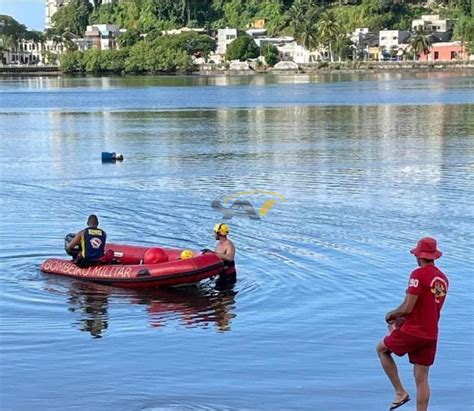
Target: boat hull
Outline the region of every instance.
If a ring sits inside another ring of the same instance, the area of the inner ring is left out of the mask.
[[[183,260],[179,259],[181,249],[169,249],[163,248],[168,257],[168,261],[156,264],[144,264],[144,256],[149,247],[130,246],[114,244],[109,244],[106,250],[113,250],[115,258],[113,264],[100,265],[84,268],[80,268],[70,260],[52,258],[44,261],[40,268],[42,272],[70,277],[118,287],[133,288],[168,287],[196,283],[207,278],[223,273],[224,263],[215,253],[204,253],[196,251],[193,258]]]

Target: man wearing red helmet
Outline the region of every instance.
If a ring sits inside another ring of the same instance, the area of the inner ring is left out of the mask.
[[[430,394],[428,379],[429,368],[434,362],[438,336],[438,324],[442,307],[448,290],[449,284],[447,277],[435,266],[434,261],[443,255],[437,248],[436,240],[428,237],[421,239],[411,253],[416,257],[419,268],[415,269],[411,274],[405,298],[400,306],[386,314],[386,320],[389,325],[390,333],[377,345],[377,352],[384,370],[391,382],[395,390],[395,398],[389,410],[394,410],[410,400],[409,395],[401,383],[396,365],[391,355],[393,353],[399,356],[408,354],[410,362],[414,365],[414,375],[417,388],[417,411],[427,411]]]

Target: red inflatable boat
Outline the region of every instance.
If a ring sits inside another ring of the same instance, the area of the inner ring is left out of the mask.
[[[182,250],[165,248],[132,246],[113,244],[107,244],[106,251],[112,250],[114,258],[112,263],[83,268],[79,268],[75,263],[70,260],[50,258],[43,262],[40,269],[46,273],[56,274],[113,286],[131,288],[160,287],[166,287],[196,283],[207,278],[224,273],[224,263],[222,259],[212,252],[193,251],[194,256],[186,259],[180,259]]]

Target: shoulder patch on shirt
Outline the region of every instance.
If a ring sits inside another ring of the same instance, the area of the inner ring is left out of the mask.
[[[444,297],[447,293],[447,286],[446,282],[443,278],[439,277],[434,277],[430,285],[431,292],[435,295],[435,301],[439,303],[439,298],[440,298]]]

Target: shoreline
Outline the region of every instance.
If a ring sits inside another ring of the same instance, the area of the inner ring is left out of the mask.
[[[196,71],[188,73],[177,72],[159,73],[114,73],[110,72],[90,73],[65,73],[57,66],[41,67],[23,66],[0,66],[0,77],[5,76],[93,76],[101,77],[112,75],[116,75],[120,76],[127,75],[137,76],[166,75],[230,76],[266,75],[311,74],[353,73],[355,74],[393,72],[400,70],[412,72],[432,72],[455,71],[465,71],[474,70],[474,61],[458,62],[431,62],[406,61],[402,62],[336,62],[332,63],[328,62],[323,62],[299,65],[298,68],[284,69],[279,69],[269,68],[261,70],[250,69],[230,69],[227,64],[217,65],[206,65],[198,67]]]
[[[324,62],[299,65],[297,69],[278,69],[270,68],[262,71],[252,69],[244,70],[234,70],[221,66],[221,68],[207,66],[201,67],[197,74],[202,75],[247,75],[270,74],[274,75],[297,74],[322,74],[345,73],[373,73],[394,72],[400,70],[415,72],[465,71],[474,70],[474,61],[460,62],[429,62],[406,61],[402,62],[336,62],[332,63],[328,62]]]

